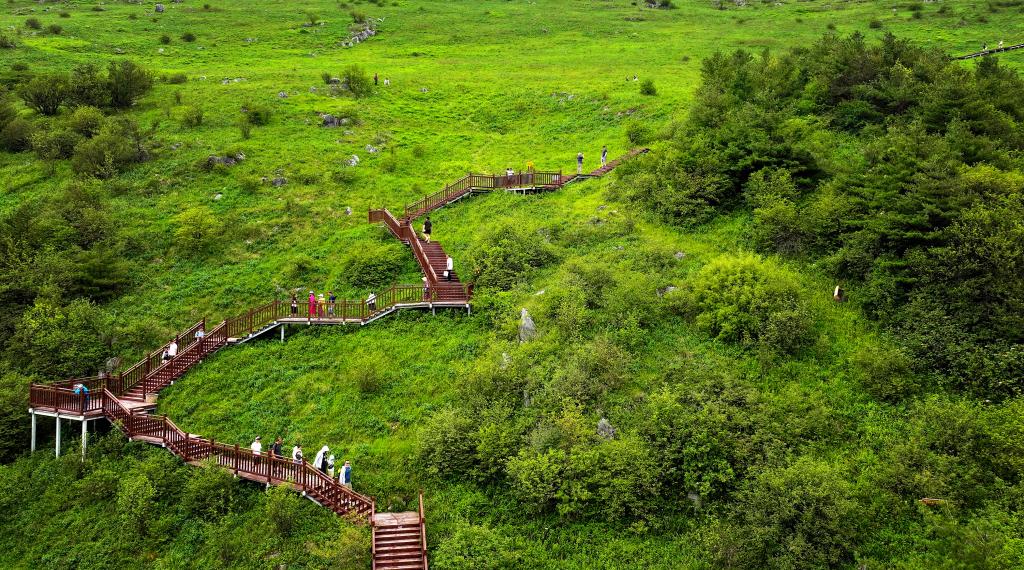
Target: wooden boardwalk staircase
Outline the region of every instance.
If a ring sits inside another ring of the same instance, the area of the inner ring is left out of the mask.
[[[499,190],[520,192],[554,190],[580,179],[603,176],[624,160],[648,150],[636,149],[590,174],[566,176],[555,172],[531,172],[508,176],[470,174],[437,193],[406,206],[400,219],[386,209],[370,210],[369,222],[381,222],[397,238],[410,247],[424,275],[424,285],[396,285],[377,294],[375,302],[346,300],[325,304],[274,300],[227,319],[207,332],[205,318],[174,336],[179,349],[173,357],[165,357],[170,341],[116,375],[72,379],[49,383],[33,383],[30,387],[30,412],[33,418],[33,450],[36,414],[57,417],[83,421],[83,455],[85,438],[84,422],[105,417],[130,439],[161,446],[191,465],[212,463],[232,472],[235,476],[267,485],[289,484],[306,497],[340,515],[346,515],[373,525],[373,570],[428,570],[423,496],[420,492],[418,512],[377,513],[374,499],[336,482],[305,462],[256,454],[236,444],[226,444],[185,432],[165,416],[154,415],[156,395],[210,355],[227,346],[242,343],[285,325],[368,324],[397,310],[410,308],[469,307],[473,285],[461,282],[456,270],[445,276],[448,255],[437,241],[426,242],[412,228],[414,219],[474,193]],[[79,384],[87,390],[75,390]]]
[[[964,60],[977,58],[1004,52],[1015,51],[1013,50],[1024,49],[1024,43],[988,49],[973,53],[955,57],[952,59],[960,60]]]

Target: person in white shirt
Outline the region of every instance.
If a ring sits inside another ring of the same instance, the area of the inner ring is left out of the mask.
[[[453,260],[451,256],[447,256],[446,262],[446,266],[445,277],[447,281],[452,281],[453,264]]]
[[[163,355],[163,361],[167,361],[172,359],[176,356],[178,349],[178,345],[176,339],[172,339],[172,340],[165,351]]]
[[[320,471],[325,474],[327,473],[327,458],[329,450],[328,446],[324,445],[319,451],[315,457],[314,461],[313,466]]]
[[[196,341],[202,341],[205,336],[205,332],[201,325],[200,328],[196,331],[195,336]]]
[[[376,301],[377,297],[376,297],[375,293],[371,292],[366,301],[368,307],[371,312],[376,310]]]
[[[252,451],[254,455],[261,455],[262,450],[261,437],[257,436],[250,446]]]
[[[302,449],[300,445],[296,444],[293,448],[292,459],[294,463],[301,463],[303,459]]]

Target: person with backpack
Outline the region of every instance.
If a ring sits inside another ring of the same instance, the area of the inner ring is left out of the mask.
[[[343,466],[340,471],[339,476],[339,483],[351,489],[352,488],[351,475],[351,468],[350,461],[346,460]]]
[[[584,159],[584,154],[583,152],[579,152],[577,158],[577,173],[582,175],[582,171]]]
[[[302,463],[303,458],[303,454],[301,449],[301,445],[297,444],[293,447],[292,458],[293,462],[297,464]]]
[[[447,256],[446,261],[446,269],[444,273],[444,276],[447,281],[452,281],[453,267],[453,260],[451,256]]]
[[[601,157],[601,164],[602,168],[606,166],[607,164],[607,155],[608,151],[606,146],[602,146]]]
[[[76,383],[73,388],[73,392],[77,395],[82,396],[82,410],[85,411],[88,407],[89,402],[90,398],[88,388],[84,384],[80,383]]]
[[[432,227],[432,223],[428,214],[423,224],[423,231],[424,237],[426,242],[429,243],[431,239]]]

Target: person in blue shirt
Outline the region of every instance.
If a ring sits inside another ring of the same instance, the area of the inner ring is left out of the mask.
[[[340,471],[339,476],[339,483],[349,488],[353,487],[352,486],[351,479],[351,468],[350,461],[346,460],[343,466]]]
[[[88,388],[82,383],[78,383],[74,385],[73,393],[77,395],[83,396],[82,403],[83,401],[83,410],[87,409],[89,402],[90,397]]]

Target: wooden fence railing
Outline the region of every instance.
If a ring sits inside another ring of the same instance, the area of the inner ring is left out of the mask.
[[[514,188],[531,188],[555,185],[562,177],[562,172],[522,172],[510,175],[475,174],[471,173],[447,185],[441,190],[405,206],[403,218],[407,220],[412,220],[473,190],[488,190]]]
[[[160,444],[187,462],[197,462],[211,459],[216,464],[246,479],[273,484],[289,483],[297,489],[311,495],[316,500],[340,514],[353,513],[363,517],[369,517],[375,508],[373,499],[349,489],[304,461],[296,462],[289,459],[260,455],[239,446],[220,443],[190,434],[182,430],[166,417],[133,413],[122,405],[109,391],[104,391],[102,408],[105,416],[130,438],[143,438]]]

